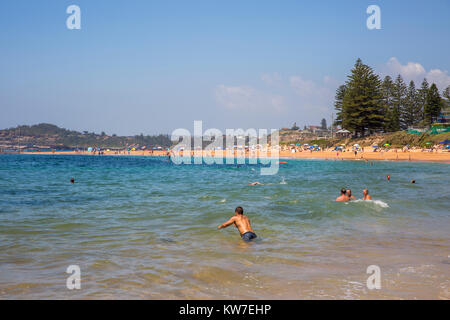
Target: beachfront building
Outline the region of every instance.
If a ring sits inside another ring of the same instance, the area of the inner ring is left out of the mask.
[[[336,132],[336,137],[341,138],[347,138],[351,136],[351,132],[345,129],[341,129]]]

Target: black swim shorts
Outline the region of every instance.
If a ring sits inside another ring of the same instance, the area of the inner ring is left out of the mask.
[[[245,241],[251,241],[251,240],[256,238],[258,236],[255,233],[251,232],[247,232],[242,235],[242,239]]]

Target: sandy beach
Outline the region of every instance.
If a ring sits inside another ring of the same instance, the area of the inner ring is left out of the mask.
[[[443,162],[450,163],[450,153],[446,152],[423,152],[418,150],[405,152],[397,150],[398,151],[392,150],[385,152],[359,152],[355,155],[352,151],[346,152],[326,151],[316,151],[312,152],[306,151],[293,153],[288,151],[283,151],[279,152],[279,158],[294,159],[298,158],[307,159],[345,160],[374,160],[405,161],[420,161]],[[128,156],[168,156],[168,151],[159,151],[125,151],[120,152],[112,151],[103,151],[103,155]],[[74,151],[63,151],[59,152],[26,152],[23,154],[44,154],[67,155],[95,155],[94,153],[85,151],[76,152]],[[203,151],[203,156],[214,156],[214,153]],[[199,151],[191,151],[192,155],[200,156],[201,155]],[[243,152],[234,152],[234,156],[244,156]],[[249,157],[249,153],[245,152],[245,157]],[[270,156],[270,152],[264,155],[265,156]]]

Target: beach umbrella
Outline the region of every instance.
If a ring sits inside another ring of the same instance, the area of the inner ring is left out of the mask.
[[[441,144],[448,144],[446,145],[450,144],[450,140],[445,140],[438,143]]]
[[[428,142],[424,144],[429,145],[432,143]]]
[[[372,148],[378,148],[378,145],[373,145]]]

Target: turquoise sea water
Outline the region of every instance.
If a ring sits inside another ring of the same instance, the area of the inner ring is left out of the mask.
[[[200,298],[223,299],[238,298],[301,299],[342,298],[346,299],[413,298],[450,298],[450,190],[450,165],[443,163],[288,160],[275,176],[259,176],[259,166],[249,165],[234,166],[175,165],[163,157],[16,155],[0,155],[0,298],[67,299],[126,298],[193,299]],[[234,207],[242,205],[258,237],[254,243],[243,243],[234,227],[219,231],[216,227],[234,214]],[[334,200],[343,186],[350,187],[357,198],[362,198],[362,189],[368,187],[375,201],[338,203]],[[68,265],[78,265],[81,270],[81,290],[68,290],[66,286]],[[366,285],[368,265],[378,265],[381,270],[381,290],[369,290]],[[254,180],[265,184],[260,186],[248,186]],[[386,174],[391,174],[391,182],[386,181]],[[73,176],[77,183],[69,184]],[[416,184],[408,183],[415,178]]]

